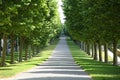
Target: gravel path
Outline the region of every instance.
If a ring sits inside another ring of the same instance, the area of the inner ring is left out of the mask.
[[[60,41],[53,52],[52,56],[45,62],[43,64],[39,65],[32,69],[25,72],[23,72],[15,76],[10,79],[6,79],[9,80],[92,80],[90,76],[82,69],[75,63],[71,55],[67,44],[66,43],[65,37],[61,37],[60,39],[61,39]]]

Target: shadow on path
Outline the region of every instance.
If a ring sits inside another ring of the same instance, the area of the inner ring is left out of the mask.
[[[30,70],[26,72],[21,73],[15,76],[14,78],[10,79],[11,80],[92,80],[90,76],[82,69],[75,63],[73,59],[71,54],[70,53],[68,46],[66,43],[65,37],[61,37],[60,39],[61,39],[59,43],[54,50],[52,55],[51,56],[47,61],[42,64],[37,66],[33,69]]]

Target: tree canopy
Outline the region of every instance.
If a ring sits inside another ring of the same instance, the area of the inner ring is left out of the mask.
[[[85,0],[63,0],[64,4],[64,6],[63,7],[66,18],[66,20],[65,24],[67,28],[67,30],[71,37],[75,40],[80,41],[93,43],[97,43],[99,42],[103,44],[106,43],[113,43],[113,49],[114,55],[113,64],[116,65],[117,65],[117,60],[116,47],[117,43],[120,38],[120,33],[119,35],[120,29],[120,10],[120,1],[118,0]]]

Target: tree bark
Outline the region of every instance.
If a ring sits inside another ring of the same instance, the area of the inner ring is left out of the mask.
[[[90,55],[90,45],[91,44],[87,43],[87,54]]]
[[[38,46],[36,48],[36,54],[38,54],[40,50]]]
[[[85,43],[81,42],[81,49],[84,50],[84,44]]]
[[[0,39],[0,58],[2,54],[1,51],[2,53],[2,48],[1,44],[2,46],[1,41],[1,36]]]
[[[19,62],[23,62],[22,61],[23,58],[22,58],[23,46],[23,39],[24,38],[20,37],[20,41],[19,54]]]
[[[34,58],[35,54],[35,49],[33,45],[32,47],[32,55]]]
[[[85,42],[83,42],[83,49],[85,52]]]
[[[29,59],[28,58],[28,47],[26,45],[25,50],[25,60]]]
[[[117,56],[117,41],[114,41],[113,44],[113,65],[118,65]]]
[[[94,57],[94,44],[92,44],[92,57]]]
[[[97,45],[95,41],[94,43],[94,60],[98,60],[97,55]]]
[[[29,45],[29,60],[32,56],[31,55],[31,45]]]
[[[85,41],[85,51],[87,54],[87,43]]]
[[[99,61],[102,62],[102,53],[101,50],[102,52],[101,47],[101,42],[99,40],[98,44],[99,52]]]
[[[105,56],[104,57],[105,63],[108,63],[108,44],[106,42],[104,45],[104,50]]]
[[[86,46],[86,42],[83,42],[83,49],[86,53],[87,51]]]
[[[81,40],[79,43],[80,48],[82,48],[81,45]]]
[[[14,64],[14,37],[15,36],[11,35],[11,54],[10,52],[11,56],[11,62],[9,63]]]
[[[3,51],[1,57],[1,65],[0,66],[3,67],[7,64],[5,64],[6,59],[6,55],[7,47],[7,35],[5,34],[3,34],[3,43],[4,41],[3,46]]]

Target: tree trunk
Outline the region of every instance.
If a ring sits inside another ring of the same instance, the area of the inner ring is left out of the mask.
[[[85,42],[83,42],[83,49],[85,52]]]
[[[105,56],[104,57],[105,63],[108,63],[108,44],[106,42],[104,45],[104,50]]]
[[[6,57],[7,45],[7,35],[5,34],[3,34],[3,43],[4,41],[3,46],[3,51],[1,57],[1,67],[4,67],[5,65]]]
[[[33,45],[32,47],[32,55],[34,58],[35,54],[35,49]]]
[[[94,57],[94,44],[92,44],[92,57]]]
[[[87,43],[83,42],[83,49],[86,53],[86,44]]]
[[[82,50],[82,41],[80,41],[80,47]]]
[[[20,41],[19,54],[19,62],[22,62],[22,58],[23,60],[22,56],[23,46],[23,39],[24,38],[20,37]]]
[[[40,53],[38,52],[40,51],[38,45],[36,48],[36,54]]]
[[[94,60],[98,60],[97,57],[97,45],[95,41],[94,43]]]
[[[15,36],[11,35],[11,62],[9,63],[14,64],[14,37]]]
[[[31,55],[31,44],[29,47],[29,60],[32,56]]]
[[[85,43],[85,51],[87,54],[87,43]]]
[[[0,39],[0,56],[1,58],[2,51],[2,47],[1,44],[2,46],[1,41],[1,36]]]
[[[84,42],[81,42],[81,49],[84,50]]]
[[[114,41],[113,44],[113,65],[118,65],[117,58],[117,41]]]
[[[14,48],[15,46],[15,51],[17,52],[18,51],[17,48],[17,37],[15,40]]]
[[[98,44],[99,52],[99,61],[102,62],[102,53],[101,50],[102,52],[101,47],[101,42],[99,40]]]
[[[81,45],[81,40],[79,43],[80,48],[82,48]]]
[[[87,43],[87,54],[90,55],[90,45],[91,44]]]
[[[16,48],[17,50],[15,51],[19,52],[19,41],[20,41],[18,37],[17,36],[16,43]]]
[[[85,43],[83,41],[83,51],[85,51]]]
[[[25,60],[29,59],[28,58],[28,47],[26,45],[25,50]]]

